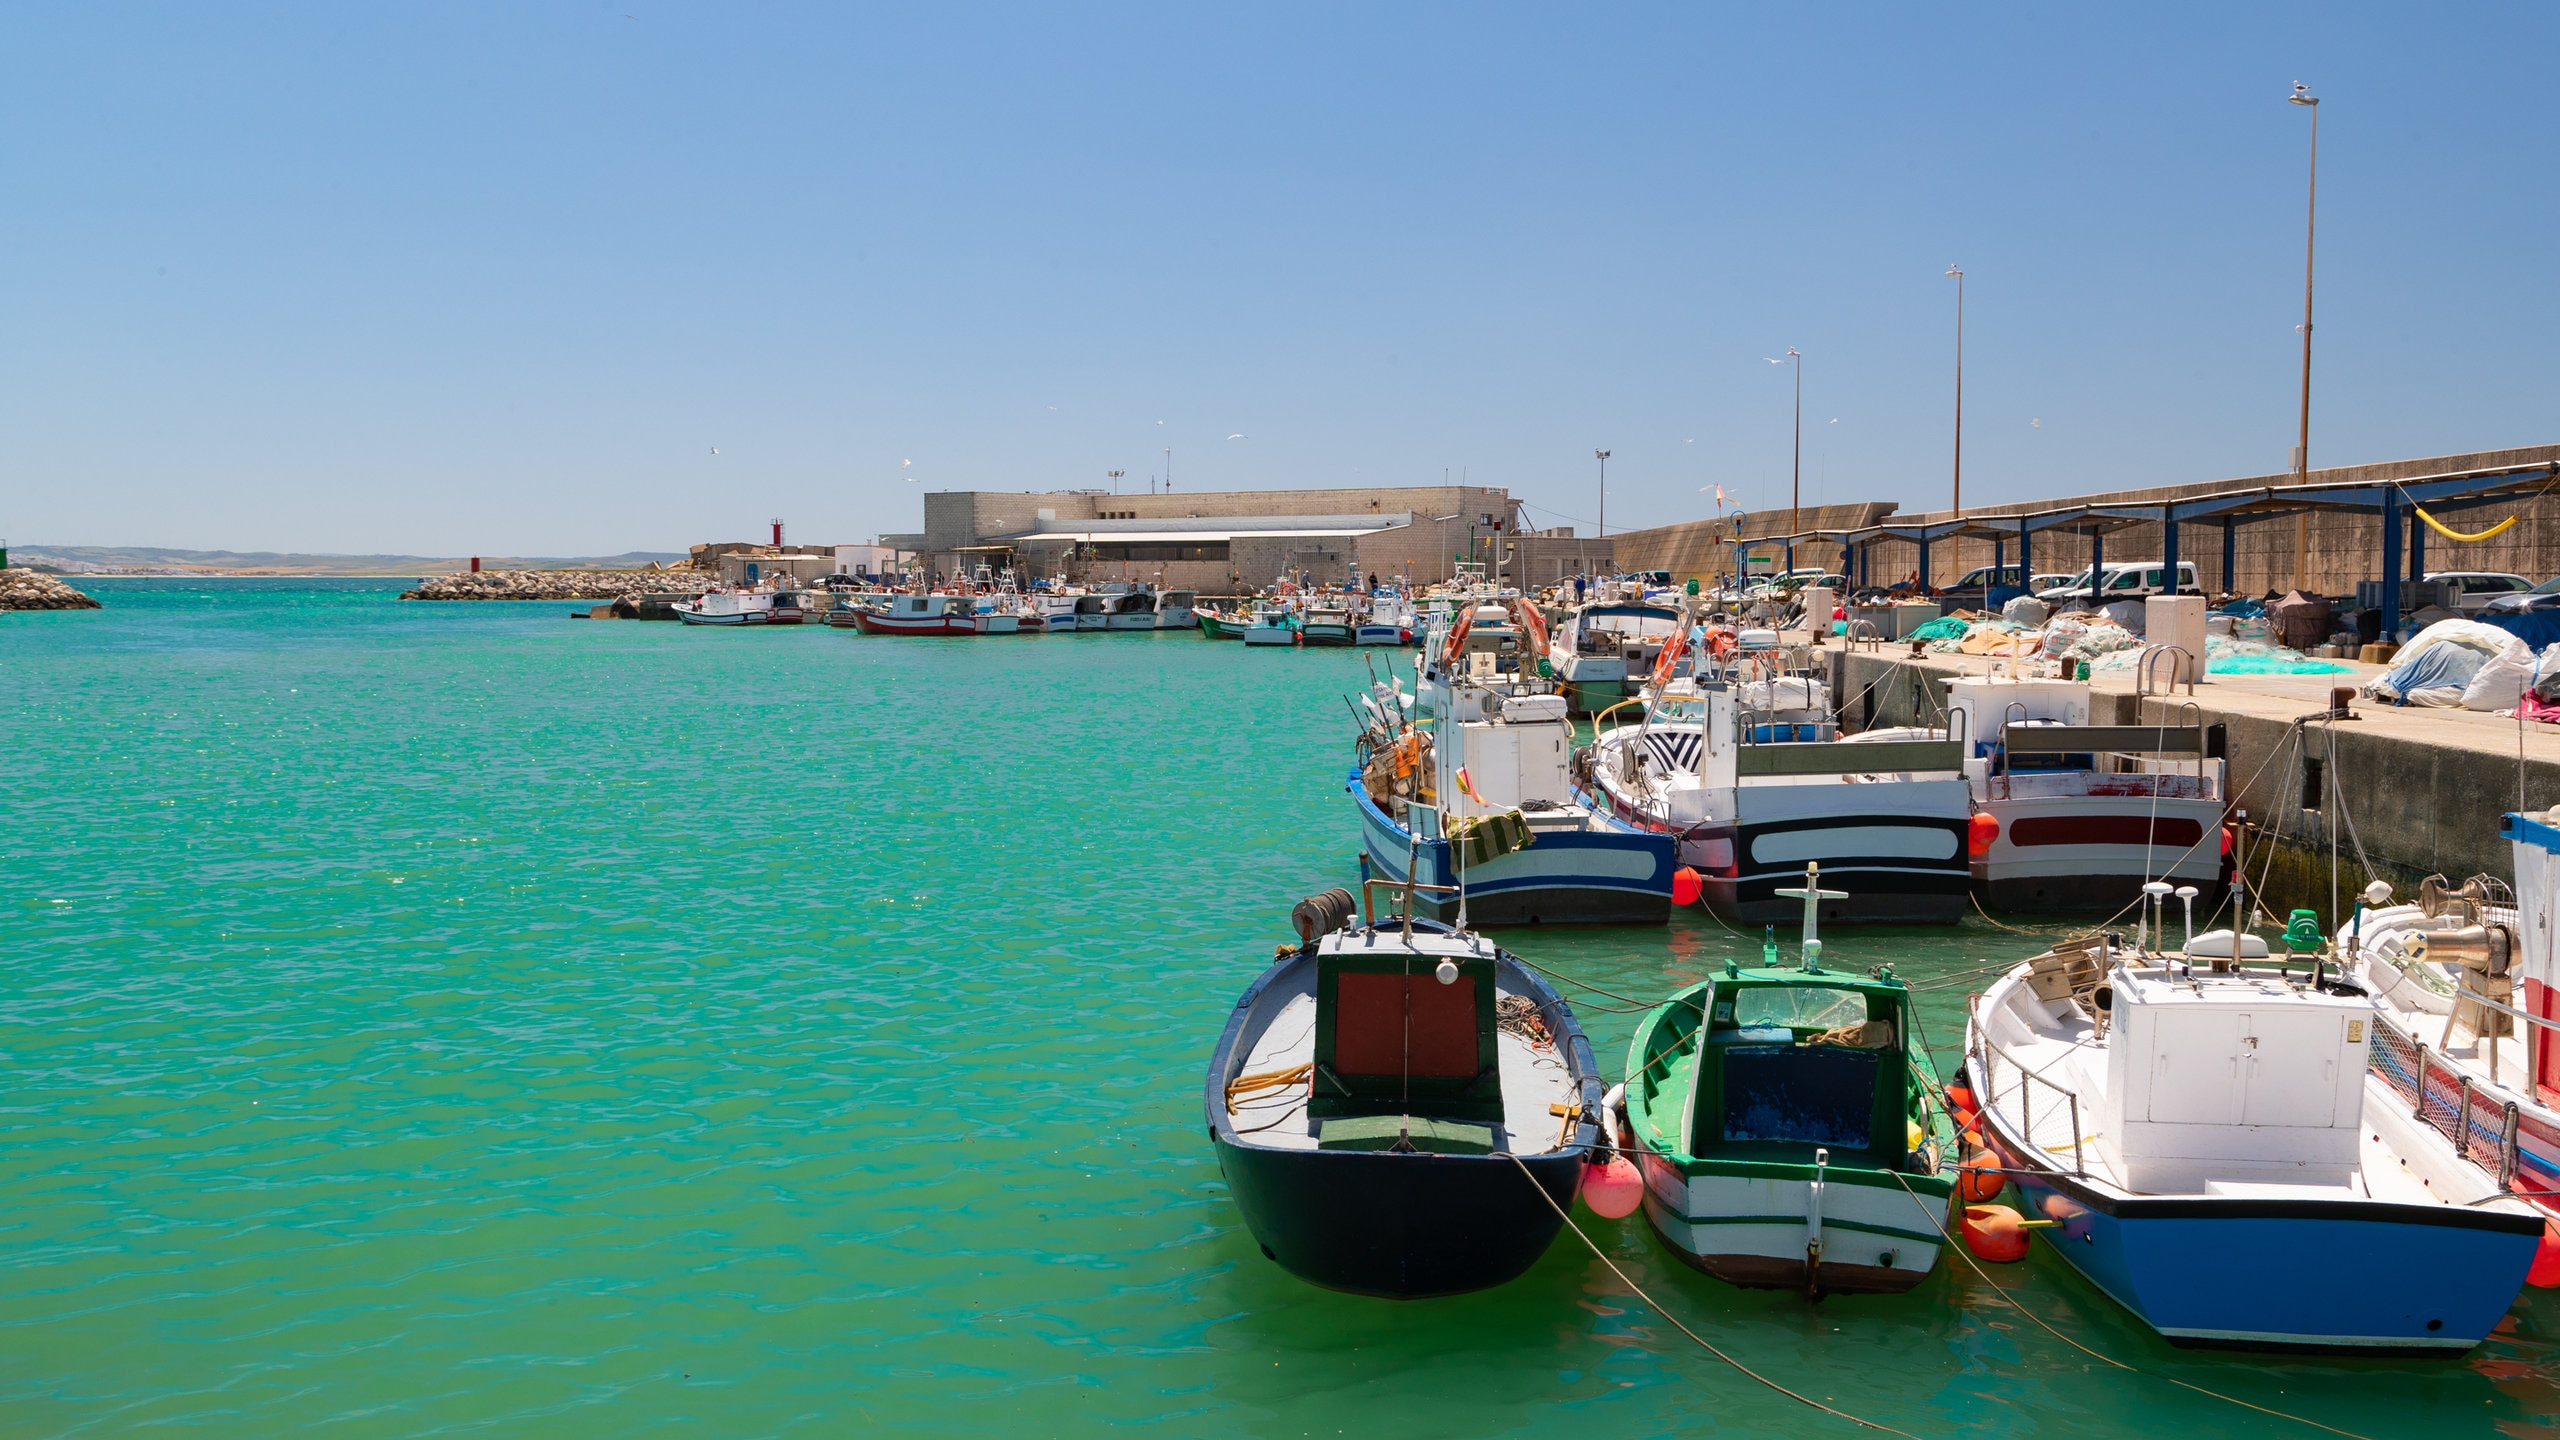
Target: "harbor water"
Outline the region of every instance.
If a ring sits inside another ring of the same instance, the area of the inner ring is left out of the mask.
[[[402,604],[396,581],[101,581],[102,612],[0,615],[0,985],[0,1436],[597,1434],[1380,1435],[1858,1435],[1726,1367],[1668,1321],[1813,1399],[1918,1435],[2311,1436],[2290,1414],[2365,1436],[2545,1435],[2560,1425],[2560,1299],[2529,1293],[2487,1343],[2458,1360],[2275,1357],[2171,1349],[2037,1243],[2030,1261],[1979,1275],[1954,1258],[1910,1296],[1823,1300],[1731,1289],[1676,1263],[1640,1221],[1575,1220],[1662,1308],[1642,1301],[1568,1232],[1523,1279],[1480,1295],[1402,1304],[1312,1290],[1263,1259],[1225,1194],[1201,1125],[1202,1066],[1237,993],[1269,959],[1294,899],[1356,876],[1344,696],[1385,652],[1251,650],[1182,633],[945,641],[569,620],[567,604]],[[1692,909],[1664,928],[1506,932],[1505,944],[1600,991],[1564,987],[1614,1077],[1635,1008],[1761,947]],[[1935,1044],[1957,1043],[1965,992],[2060,931],[1971,922],[1951,930],[1829,935],[1833,964],[1891,963],[1918,987]],[[2056,1340],[2029,1313],[2126,1368]]]

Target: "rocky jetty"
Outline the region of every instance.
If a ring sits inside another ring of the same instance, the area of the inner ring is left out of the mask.
[[[0,610],[65,610],[102,608],[98,601],[54,576],[29,569],[13,567],[0,570]]]
[[[467,601],[635,600],[644,595],[670,593],[697,593],[709,587],[712,577],[694,571],[611,570],[487,570],[434,577],[402,595],[401,599]]]

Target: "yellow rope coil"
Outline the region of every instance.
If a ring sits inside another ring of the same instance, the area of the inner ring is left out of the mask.
[[[1313,1067],[1310,1062],[1281,1069],[1240,1075],[1228,1083],[1225,1093],[1230,1116],[1236,1114],[1237,1101],[1291,1088],[1311,1079]]]

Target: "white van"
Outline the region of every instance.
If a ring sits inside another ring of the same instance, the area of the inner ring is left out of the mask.
[[[2107,563],[2098,596],[2101,603],[2128,598],[2138,598],[2163,592],[2163,570],[2159,561]],[[2091,570],[2085,568],[2068,583],[2040,591],[2037,598],[2051,604],[2089,596],[2092,579]],[[2178,565],[2178,594],[2202,594],[2193,562],[2180,561]]]

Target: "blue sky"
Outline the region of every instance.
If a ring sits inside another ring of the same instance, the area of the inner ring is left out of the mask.
[[[1170,445],[1178,489],[1436,481],[1463,472],[1588,528],[1596,502],[1592,448],[1609,446],[1611,529],[1698,516],[1717,482],[1755,508],[1786,503],[1791,379],[1765,357],[1806,353],[1805,498],[1947,501],[1955,261],[1966,269],[1966,495],[1977,502],[2282,470],[2294,435],[2307,114],[2282,102],[2296,78],[2323,96],[2315,465],[2559,441],[2553,103],[2542,82],[2560,32],[2551,7],[1864,8],[1774,15],[1771,7],[687,6],[683,5],[0,8],[0,535],[25,542],[456,553],[591,553],[751,535],[773,514],[811,541],[914,528],[925,488],[1144,487]]]

